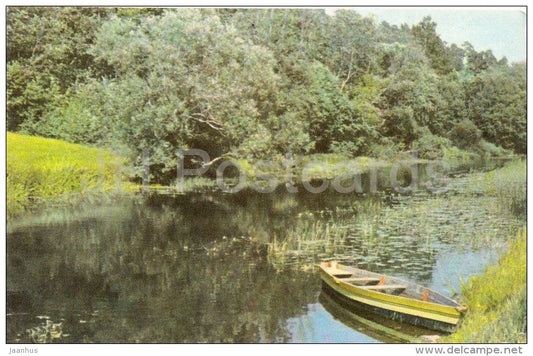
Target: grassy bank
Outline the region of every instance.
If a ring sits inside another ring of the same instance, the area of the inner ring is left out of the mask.
[[[527,242],[526,230],[524,229],[509,243],[509,251],[499,261],[497,265],[489,266],[483,275],[471,277],[462,287],[461,294],[463,301],[470,308],[457,332],[441,340],[442,342],[459,343],[521,343],[526,342],[527,315],[526,282]],[[518,160],[508,163],[502,168],[483,175],[472,175],[471,188],[475,191],[495,197],[497,206],[502,214],[510,214],[525,223],[527,197],[526,174],[526,161]]]
[[[68,143],[58,140],[16,134],[7,132],[7,211],[8,217],[14,217],[48,203],[70,201],[89,196],[96,193],[105,193],[127,188],[128,185],[123,184],[122,160],[108,151]]]
[[[463,299],[469,309],[460,327],[456,333],[440,340],[445,343],[522,343],[526,342],[527,319],[526,276],[526,230],[524,229],[510,247],[508,253],[500,259],[497,265],[488,267],[483,275],[470,278],[464,285],[461,292]]]

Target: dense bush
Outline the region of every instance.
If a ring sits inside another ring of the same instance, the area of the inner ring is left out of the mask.
[[[481,137],[481,131],[477,127],[471,120],[466,119],[455,125],[450,133],[450,137],[453,143],[458,147],[464,149],[473,147],[479,144]]]
[[[443,158],[445,149],[448,148],[452,145],[450,141],[446,138],[438,136],[428,133],[414,141],[412,146],[414,150],[416,150],[419,158],[434,160],[441,159]]]
[[[479,142],[479,146],[482,151],[487,155],[496,157],[509,155],[511,152],[500,147],[492,143],[488,142],[483,139]]]
[[[499,146],[522,154],[526,154],[526,130],[527,126],[526,99],[526,83],[525,68],[521,63],[510,66],[493,66],[473,77],[465,82],[467,89],[467,104],[465,116],[474,122],[481,131],[484,139]]]

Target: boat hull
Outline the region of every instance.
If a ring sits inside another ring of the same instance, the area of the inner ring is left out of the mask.
[[[408,343],[419,342],[425,338],[428,334],[441,337],[445,333],[435,330],[430,330],[426,327],[422,326],[407,325],[388,316],[373,312],[363,306],[361,308],[350,306],[337,297],[335,292],[331,293],[323,289],[319,296],[318,300],[328,313],[337,320],[350,327],[376,340],[386,343]]]
[[[400,322],[441,332],[450,333],[454,331],[456,327],[456,325],[446,323],[398,312],[388,309],[377,307],[348,298],[341,293],[338,292],[332,288],[327,284],[323,282],[322,287],[322,291],[331,297],[343,307],[356,313],[359,311],[369,312],[395,321]]]
[[[446,332],[452,332],[456,327],[462,317],[463,311],[461,306],[450,300],[449,305],[445,305],[394,295],[369,290],[343,281],[327,272],[327,269],[321,266],[320,271],[323,284],[323,290],[340,301],[343,306],[355,310],[364,310],[399,321],[426,328]]]

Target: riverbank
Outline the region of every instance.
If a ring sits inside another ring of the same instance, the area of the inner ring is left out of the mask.
[[[434,183],[418,181],[419,173],[432,180],[479,170],[492,170],[501,166],[508,161],[521,159],[510,154],[500,155],[501,151],[491,152],[480,149],[475,152],[462,150],[455,147],[445,147],[440,154],[440,159],[420,158],[418,151],[404,151],[377,157],[360,156],[352,157],[339,154],[316,154],[298,155],[289,153],[284,156],[273,156],[271,160],[253,161],[231,157],[214,159],[215,164],[207,163],[204,167],[197,162],[196,166],[186,167],[187,173],[167,185],[146,185],[145,190],[164,194],[198,192],[215,189],[233,193],[243,189],[251,189],[264,193],[271,192],[281,185],[285,185],[291,191],[296,191],[295,186],[299,185],[312,192],[321,192],[328,186],[344,193],[354,190],[363,193],[375,192],[407,185],[412,189],[411,183],[416,180],[414,189],[419,189],[419,184]],[[361,185],[361,177],[369,183]]]
[[[453,148],[446,148],[442,153],[442,161],[429,161],[418,157],[416,152],[398,152],[393,155],[389,154],[385,157],[347,157],[339,154],[287,155],[283,157],[275,157],[269,162],[261,161],[256,164],[242,159],[230,159],[223,163],[225,168],[221,170],[219,164],[213,166],[202,175],[187,177],[168,186],[156,185],[148,183],[142,190],[159,194],[196,192],[217,189],[233,192],[237,189],[250,188],[263,192],[273,191],[280,184],[291,185],[323,180],[343,191],[350,188],[363,190],[386,189],[381,183],[390,184],[390,169],[395,167],[399,169],[396,173],[400,185],[408,184],[411,179],[410,168],[414,165],[425,165],[436,162],[448,172],[453,173],[484,167],[489,159],[498,159],[487,152],[479,154]],[[58,140],[18,134],[7,132],[7,207],[8,217],[16,217],[44,206],[57,206],[72,205],[79,201],[102,199],[115,192],[139,191],[142,187],[128,181],[133,178],[124,173],[130,169],[125,160],[103,149],[87,147]],[[360,188],[353,180],[354,175],[371,175],[376,182],[368,187]],[[311,184],[309,189],[316,189]]]
[[[7,156],[6,193],[7,214],[9,218],[16,217],[44,206],[56,205],[63,206],[86,200],[96,200],[110,194],[131,190],[131,184],[127,182],[123,169],[125,161],[108,151],[65,142],[58,140],[24,135],[7,132],[6,138],[7,144]]]
[[[526,282],[527,244],[527,236],[525,228],[510,246],[507,254],[500,259],[497,265],[489,266],[483,275],[471,277],[463,286],[461,292],[462,300],[468,307],[468,311],[458,330],[453,334],[438,341],[446,343],[527,343],[527,286]]]
[[[460,327],[457,332],[441,340],[446,343],[526,343],[527,317],[526,279],[527,257],[527,235],[525,227],[508,241],[509,247],[507,253],[502,256],[496,265],[489,266],[482,275],[471,277],[461,288],[461,293],[462,302],[468,306],[468,311]],[[482,194],[490,194],[496,198],[496,202],[502,214],[508,214],[514,216],[525,225],[527,203],[526,162],[522,160],[509,163],[504,167],[489,173],[482,178],[474,176],[470,185],[472,189]]]

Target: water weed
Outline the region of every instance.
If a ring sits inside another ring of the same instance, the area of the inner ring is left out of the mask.
[[[424,265],[431,264],[437,251],[444,249],[460,251],[484,249],[497,250],[503,247],[523,223],[518,217],[502,215],[496,197],[452,193],[448,195],[434,196],[428,194],[417,196],[390,196],[386,202],[369,197],[360,201],[352,206],[340,207],[328,214],[317,212],[302,213],[297,217],[297,221],[288,227],[284,236],[278,236],[270,245],[271,258],[281,264],[286,264],[288,260],[293,264],[315,264],[324,259],[335,259],[343,262],[377,270],[390,269],[390,273],[408,263],[412,264],[408,273],[415,273],[418,267],[421,273],[425,270]],[[417,259],[412,258],[413,254],[417,254]]]

